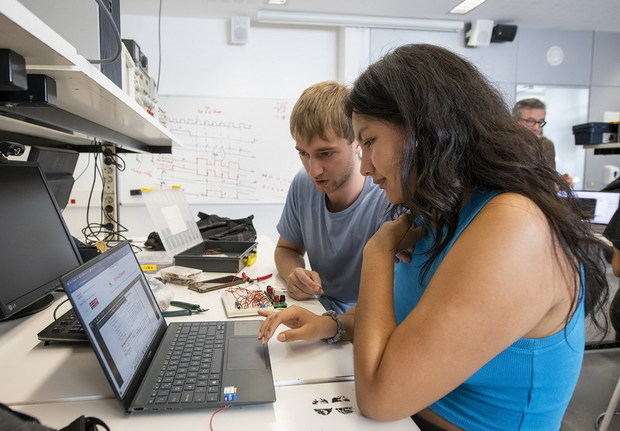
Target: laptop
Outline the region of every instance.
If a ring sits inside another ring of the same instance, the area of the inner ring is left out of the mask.
[[[580,191],[573,191],[578,203],[584,211],[588,214],[592,229],[596,233],[602,233],[618,207],[620,200],[620,193],[591,191]]]
[[[197,321],[166,324],[155,298],[129,244],[124,242],[61,278],[64,288],[83,327],[100,364],[115,394],[127,412],[155,410],[176,410],[275,402],[275,392],[268,349],[255,338],[262,321],[256,320],[231,322],[223,321]]]

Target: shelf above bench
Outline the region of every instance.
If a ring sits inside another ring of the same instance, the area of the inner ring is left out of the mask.
[[[26,140],[30,136],[39,139],[46,139],[58,145],[88,152],[94,140],[107,144],[112,144],[126,151],[147,152],[170,152],[173,146],[180,145],[176,138],[156,119],[149,114],[135,101],[83,57],[76,52],[75,48],[16,0],[3,0],[0,4],[0,48],[10,49],[25,57],[27,73],[47,75],[56,81],[57,101],[54,105],[20,103],[0,105],[0,139]]]

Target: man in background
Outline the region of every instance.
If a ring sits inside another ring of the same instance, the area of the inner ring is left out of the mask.
[[[301,300],[317,297],[326,309],[344,313],[357,301],[363,248],[367,240],[376,232],[388,215],[388,204],[381,189],[373,183],[371,178],[361,175],[358,143],[354,139],[352,127],[343,107],[349,90],[344,86],[332,80],[313,85],[303,92],[293,109],[290,120],[290,131],[304,169],[296,175],[288,192],[286,202],[277,229],[280,236],[275,251],[275,261],[279,274],[286,282],[289,295],[294,299]],[[311,269],[306,269],[304,257],[306,252]]]
[[[543,129],[546,124],[546,105],[540,100],[536,98],[529,98],[518,101],[514,106],[512,110],[512,115],[521,124],[536,135],[539,139],[542,147],[544,157],[550,167],[556,170],[554,143],[543,135]],[[574,179],[567,173],[566,173],[561,176],[571,185]]]

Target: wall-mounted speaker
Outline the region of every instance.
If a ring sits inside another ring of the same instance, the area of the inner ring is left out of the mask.
[[[512,42],[516,36],[517,30],[517,25],[498,24],[493,27],[491,38],[491,43],[500,42]]]
[[[476,20],[470,24],[469,29],[465,31],[465,39],[467,47],[485,46],[489,46],[493,29],[494,22],[491,20]]]
[[[250,21],[250,16],[232,16],[230,20],[230,44],[245,44],[249,41]]]

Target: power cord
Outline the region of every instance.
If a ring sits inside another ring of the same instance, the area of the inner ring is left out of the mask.
[[[58,319],[57,318],[56,314],[58,310],[62,305],[68,301],[69,301],[69,298],[68,298],[64,300],[56,306],[53,312],[53,317],[54,321]]]
[[[620,402],[620,378],[616,384],[606,409],[603,413],[598,416],[595,422],[595,430],[604,430],[606,431],[612,428],[610,426],[612,421],[616,415],[620,415],[620,411],[616,410]]]
[[[606,415],[605,411],[596,418],[595,423],[594,429],[599,431],[602,421]],[[619,416],[620,414],[620,410],[614,412],[614,416]]]
[[[109,10],[105,5],[102,0],[95,0],[98,5],[100,10],[106,17],[111,26],[116,37],[116,49],[115,54],[111,57],[103,59],[89,59],[88,61],[92,64],[102,64],[111,63],[115,61],[120,57],[122,50],[122,44],[120,32]]]
[[[156,90],[159,91],[160,80],[161,68],[161,52],[162,54],[161,45],[161,24],[162,8],[162,4],[163,0],[159,0],[158,23],[158,64],[157,75]]]
[[[4,141],[0,141],[0,157],[19,156],[24,153],[25,149],[24,145],[19,143]]]
[[[226,405],[217,410],[212,413],[210,417],[209,424],[210,431],[213,431],[213,420],[215,415],[231,407],[230,403],[229,405]]]
[[[105,206],[103,200],[103,189],[101,195],[101,217],[100,222],[103,222],[104,214],[105,210],[105,217],[111,222],[101,224],[102,228],[108,231],[103,240],[108,246],[114,236],[118,236],[122,240],[127,240],[127,238],[122,234],[128,232],[128,229],[121,224],[108,213],[105,209]],[[108,148],[104,148],[102,153],[104,157],[104,163],[108,165],[114,165],[117,169],[120,172],[124,171],[126,165],[123,159]],[[102,184],[104,183],[103,175],[98,166],[96,170],[101,180]],[[136,248],[142,250],[139,246],[132,245],[132,248]],[[118,158],[123,164],[121,165],[116,161]]]
[[[124,160],[120,155],[115,153],[108,148],[103,149],[103,156],[104,156],[103,160],[104,164],[108,165],[112,165],[116,166],[119,172],[123,172],[126,168],[126,164]],[[119,161],[121,162],[119,165]]]
[[[128,232],[127,228],[105,211],[105,205],[103,201],[103,187],[100,196],[100,217],[99,222],[91,222],[90,217],[90,208],[95,187],[98,177],[103,186],[103,174],[100,168],[100,155],[104,164],[109,165],[114,165],[119,172],[123,172],[126,166],[124,159],[107,148],[104,149],[100,143],[94,143],[96,149],[93,156],[93,182],[92,182],[87,205],[86,218],[87,225],[81,231],[86,243],[91,244],[102,241],[110,248],[114,237],[127,241],[128,239],[124,234]],[[130,244],[135,253],[144,249],[134,244]]]
[[[93,155],[94,165],[93,180],[91,184],[91,188],[89,194],[86,211],[86,220],[87,224],[85,228],[82,229],[82,234],[86,243],[91,244],[99,240],[98,235],[102,232],[100,224],[90,223],[90,209],[92,197],[94,190],[97,178],[97,164],[98,158],[97,145],[95,142],[95,151]],[[96,226],[99,225],[99,231],[95,232],[93,230],[93,226]]]
[[[74,183],[78,183],[77,182],[83,175],[86,172],[90,165],[90,159],[91,161],[89,154],[87,157],[87,164],[86,166],[79,175],[75,178]]]

